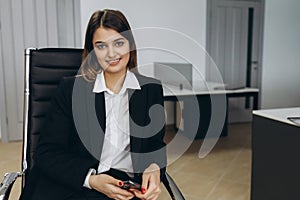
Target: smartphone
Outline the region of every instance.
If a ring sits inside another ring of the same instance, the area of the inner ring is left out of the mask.
[[[132,189],[141,190],[141,186],[140,184],[129,180],[130,181],[123,181],[124,185],[120,187],[123,189],[127,190]]]

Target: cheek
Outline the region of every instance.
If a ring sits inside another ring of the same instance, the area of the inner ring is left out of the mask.
[[[130,58],[130,52],[128,52],[124,55],[127,55],[124,57],[126,57],[128,61]]]
[[[123,48],[122,50],[123,51],[119,53],[123,55],[123,59],[128,61],[126,62],[128,62],[130,57],[130,51],[129,47],[125,47],[127,48]]]
[[[128,64],[130,56],[130,55],[129,51],[128,53],[126,53],[123,57],[126,63],[127,64]]]
[[[117,48],[114,50],[118,53],[117,54],[125,56],[128,52],[128,55],[130,53],[130,49],[129,44],[125,44],[124,46]]]
[[[104,62],[105,59],[105,55],[104,51],[99,51],[95,50],[94,52],[97,59],[99,63],[102,62]]]

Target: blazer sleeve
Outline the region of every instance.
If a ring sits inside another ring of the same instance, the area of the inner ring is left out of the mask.
[[[166,168],[167,164],[166,147],[166,145],[164,141],[165,131],[165,114],[164,109],[163,109],[153,115],[152,117],[158,118],[162,120],[161,125],[162,123],[162,127],[157,131],[158,130],[153,130],[153,133],[150,133],[151,135],[153,134],[153,136],[149,137],[145,142],[147,147],[147,151],[151,153],[150,154],[144,158],[144,162],[148,164],[147,165],[148,167],[151,163],[155,163],[160,167],[161,177],[161,181],[165,175]],[[158,105],[162,107],[160,108],[164,108],[163,88],[160,81],[158,81],[150,85],[149,89],[148,102],[148,110],[150,110],[153,105]]]
[[[72,116],[72,89],[74,81],[66,80],[62,80],[54,96],[52,97],[50,110],[46,120],[46,124],[40,136],[35,159],[36,165],[44,175],[47,178],[51,179],[59,184],[63,187],[67,187],[76,190],[81,190],[87,173],[90,168],[95,168],[98,164],[96,159],[95,159],[89,154],[81,143],[75,128]]]

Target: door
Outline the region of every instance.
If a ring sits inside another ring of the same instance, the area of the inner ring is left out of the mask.
[[[257,0],[213,0],[209,2],[207,42],[208,51],[216,64],[219,70],[225,84],[231,89],[243,87],[260,87],[259,73],[261,72],[260,64],[261,54],[261,50],[262,20],[262,2]],[[229,122],[243,121],[247,121],[251,120],[251,111],[249,108],[249,99],[233,99],[229,101]],[[213,81],[212,73],[209,67],[207,69],[207,79]]]

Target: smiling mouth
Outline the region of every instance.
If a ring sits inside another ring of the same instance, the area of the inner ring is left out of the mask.
[[[116,65],[120,62],[121,58],[117,58],[119,59],[108,60],[107,63],[110,65]]]

